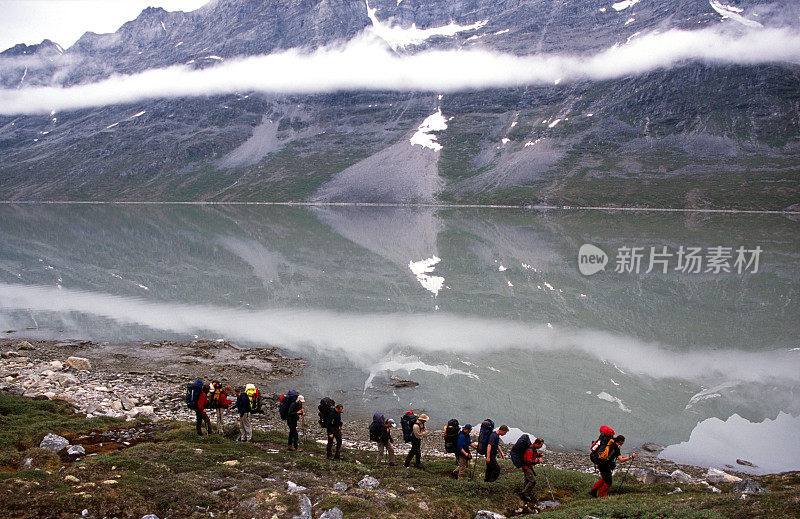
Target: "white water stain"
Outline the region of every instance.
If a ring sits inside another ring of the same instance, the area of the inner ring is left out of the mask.
[[[434,365],[423,362],[418,357],[390,353],[387,357],[369,367],[369,375],[364,384],[364,390],[370,387],[374,378],[378,373],[385,372],[404,372],[410,375],[413,371],[422,371],[436,373],[445,377],[456,376],[463,376],[475,379],[480,381],[479,376],[471,372],[460,370],[444,364],[438,364]]]
[[[439,276],[433,276],[429,274],[435,269],[435,265],[441,261],[440,257],[434,256],[433,257],[414,262],[415,261],[409,261],[409,268],[415,275],[422,286],[436,296],[442,288],[446,278]]]

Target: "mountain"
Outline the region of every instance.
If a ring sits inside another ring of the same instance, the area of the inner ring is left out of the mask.
[[[500,87],[491,85],[441,94],[411,89],[343,89],[325,93],[265,94],[248,89],[204,96],[160,96],[139,101],[29,115],[0,115],[0,200],[142,200],[436,202],[763,209],[796,209],[800,196],[800,65],[778,61],[732,63],[683,59],[665,66],[615,76]],[[193,70],[212,70],[247,57],[295,50],[302,55],[356,41],[368,32],[399,57],[481,48],[511,56],[598,55],[670,30],[735,29],[752,25],[796,29],[800,5],[751,1],[723,4],[717,0],[504,0],[372,0],[216,0],[189,14],[150,7],[112,34],[86,34],[66,51],[47,40],[36,46],[18,45],[0,53],[0,85],[7,92],[45,86],[73,87],[177,65]]]

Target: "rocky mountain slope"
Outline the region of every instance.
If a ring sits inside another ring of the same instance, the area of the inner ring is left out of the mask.
[[[248,90],[222,95],[164,98],[31,115],[0,115],[0,200],[141,200],[441,202],[771,209],[796,208],[800,191],[800,67],[790,63],[727,64],[691,61],[614,78],[467,90],[445,93],[372,89],[302,94],[264,94]],[[593,54],[672,29],[717,28],[733,31],[752,24],[787,28],[797,24],[800,5],[752,1],[723,4],[716,0],[626,0],[526,0],[521,2],[389,0],[313,0],[289,3],[272,0],[216,0],[189,14],[150,8],[112,34],[87,34],[67,50],[47,40],[36,46],[18,45],[0,54],[0,83],[6,92],[55,85],[67,87],[179,64],[196,71],[222,66],[239,58],[301,48],[305,52],[358,39],[368,30],[400,57],[438,50],[483,48],[516,56]]]

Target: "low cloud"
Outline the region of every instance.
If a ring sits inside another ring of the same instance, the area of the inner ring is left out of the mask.
[[[295,49],[267,55],[227,60],[215,66],[199,70],[184,65],[152,70],[130,75],[119,75],[93,83],[69,87],[30,87],[17,90],[0,90],[0,115],[44,113],[142,101],[150,99],[218,95],[246,91],[273,93],[308,94],[347,90],[382,90],[452,92],[491,88],[549,84],[581,80],[607,80],[675,66],[688,61],[722,64],[800,63],[800,33],[791,29],[758,29],[726,30],[711,28],[697,31],[673,30],[636,37],[626,44],[618,45],[592,55],[543,54],[519,56],[483,49],[431,50],[409,55],[399,55],[388,48],[385,42],[368,31],[346,44],[321,48],[312,52]]]

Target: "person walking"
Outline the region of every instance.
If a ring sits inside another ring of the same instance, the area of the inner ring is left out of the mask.
[[[252,438],[252,425],[250,419],[250,410],[251,412],[250,399],[242,387],[236,387],[236,401],[233,408],[239,412],[239,417],[238,421],[240,434],[237,441],[251,442]]]
[[[221,388],[217,388],[216,385],[213,393],[212,402],[216,415],[216,430],[217,434],[224,435],[223,412],[233,403],[227,396],[233,393],[232,387],[228,386]]]
[[[466,479],[469,465],[472,455],[470,451],[470,447],[477,447],[477,444],[472,442],[470,436],[472,428],[471,424],[465,424],[460,432],[457,440],[455,457],[456,455],[457,467],[453,472],[453,476],[460,480],[462,479]]]
[[[304,420],[304,412],[303,405],[305,400],[303,395],[299,395],[297,398],[289,407],[287,419],[287,423],[289,428],[288,445],[288,450],[293,451],[302,451],[299,448],[299,436],[297,428],[298,423],[300,420]]]
[[[499,444],[500,442],[500,437],[505,435],[509,430],[507,425],[501,425],[497,431],[493,431],[489,436],[487,442],[486,464],[485,477],[484,482],[493,482],[497,480],[501,471],[497,459],[498,454],[501,458],[506,459]]]
[[[209,404],[208,395],[210,388],[210,384],[204,384],[197,401],[197,405],[195,409],[196,417],[196,431],[198,435],[202,435],[202,425],[205,424],[207,430],[207,434],[211,435],[211,422],[206,410]]]
[[[387,453],[388,462],[389,466],[396,466],[395,459],[395,452],[392,444],[393,440],[391,436],[391,429],[395,427],[397,423],[392,419],[388,419],[381,429],[378,442],[378,450],[376,464],[380,465],[385,450]]]
[[[343,423],[341,418],[341,414],[343,410],[343,405],[339,402],[330,413],[327,422],[327,432],[328,436],[327,449],[327,459],[341,460],[340,454],[342,443],[342,429]],[[334,442],[335,440],[336,446],[335,455],[332,453]]]
[[[616,460],[625,462],[636,457],[636,452],[627,457],[622,457],[620,448],[625,443],[625,437],[622,435],[617,435],[616,437],[609,439],[607,443],[600,451],[593,460],[601,475],[601,477],[588,492],[593,497],[602,497],[607,494],[612,484],[612,473],[616,466]]]
[[[544,444],[543,438],[536,438],[536,440],[529,446],[524,455],[521,469],[524,477],[522,490],[520,494],[523,501],[528,502],[534,501],[534,489],[536,485],[536,479],[533,467],[541,462],[542,456],[539,450]]]
[[[409,468],[412,458],[416,458],[414,467],[421,470],[425,470],[421,463],[421,446],[423,438],[428,432],[426,428],[426,423],[430,418],[424,413],[418,417],[412,428],[411,448],[405,460],[404,466]]]

